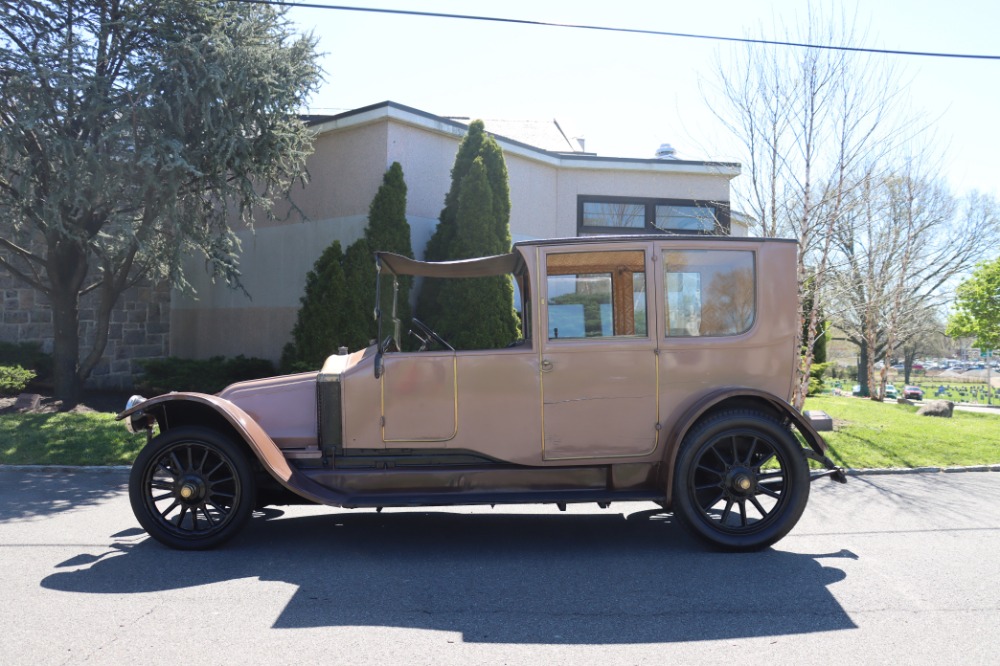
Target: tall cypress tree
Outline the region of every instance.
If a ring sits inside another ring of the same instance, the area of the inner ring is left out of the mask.
[[[370,256],[373,251],[387,251],[413,258],[410,227],[406,218],[407,189],[402,168],[398,162],[394,162],[384,175],[383,182],[371,203],[364,239]],[[367,313],[367,321],[371,322],[371,338],[375,337],[377,333],[371,314],[375,305],[375,288],[376,272],[373,258],[369,263],[368,269],[361,278],[363,291],[359,293]],[[401,276],[399,280],[397,303],[397,317],[407,326],[411,317],[410,296],[413,279],[409,276]],[[384,317],[391,316],[392,292],[384,283],[381,307]]]
[[[342,252],[339,240],[327,248],[308,275],[305,294],[292,335],[292,341],[284,347],[281,366],[287,371],[319,369],[328,355],[334,354],[341,345],[353,351],[368,345],[377,334],[374,318],[376,269],[373,254],[375,250],[392,251],[412,258],[410,228],[405,214],[407,189],[400,164],[394,162],[384,175],[382,184],[371,203],[365,235]],[[409,297],[410,277],[400,278],[398,312],[401,320],[408,322],[410,315]],[[382,308],[387,317],[391,310],[391,290],[386,290]]]
[[[507,170],[501,147],[485,131],[483,121],[477,120],[470,124],[468,133],[460,145],[452,171],[452,182],[434,234],[428,243],[425,255],[428,261],[439,261],[488,256],[508,252],[511,246],[510,223],[510,199]],[[474,326],[493,330],[489,333],[463,329],[450,332],[452,344],[459,348],[478,348],[498,346],[511,342],[516,337],[517,321],[513,309],[513,288],[508,278],[502,278],[507,288],[485,288],[478,297],[472,286],[483,284],[478,279],[461,288],[444,287],[445,281],[429,279],[423,282],[417,309],[421,318],[444,332],[460,317],[457,310],[478,311],[481,300],[500,299],[501,303],[491,305],[504,315],[480,320],[483,324],[470,323]],[[484,180],[485,188],[470,185],[463,195],[464,181],[476,170],[475,181]],[[483,191],[489,191],[488,211],[473,212],[472,208],[477,205],[486,207]],[[476,229],[475,234],[463,228],[470,224]],[[477,303],[458,297],[459,292]],[[468,345],[460,343],[467,338]],[[465,198],[464,208],[460,199]]]
[[[484,349],[501,347],[515,340],[518,332],[516,319],[513,310],[513,287],[508,275],[484,278],[447,280],[441,282],[438,297],[443,309],[436,325],[443,336],[458,349]],[[480,256],[482,250],[491,243],[497,248],[499,241],[495,235],[495,203],[492,189],[482,157],[477,157],[461,183],[456,209],[456,228],[450,247],[450,255],[454,258],[466,258]]]
[[[292,333],[292,341],[284,346],[280,365],[286,372],[315,370],[320,368],[328,355],[335,352],[338,346],[343,343],[339,339],[344,322],[342,306],[346,295],[346,286],[343,264],[344,255],[338,240],[326,248],[307,276],[305,292],[300,300],[301,306]]]

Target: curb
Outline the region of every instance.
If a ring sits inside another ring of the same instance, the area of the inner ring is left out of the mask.
[[[82,472],[105,473],[114,473],[129,472],[132,466],[123,465],[105,466],[83,466],[61,465],[14,465],[0,464],[0,472],[54,472],[69,473]]]
[[[923,474],[946,473],[983,472],[1000,472],[1000,464],[994,464],[992,465],[960,466],[950,467],[929,467],[907,468],[886,468],[852,469],[850,468],[845,471],[848,476],[856,476],[902,474]]]

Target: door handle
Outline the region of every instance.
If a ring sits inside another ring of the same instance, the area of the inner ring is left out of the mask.
[[[554,368],[553,363],[547,359],[543,359],[541,362],[541,370],[544,372],[549,372]]]

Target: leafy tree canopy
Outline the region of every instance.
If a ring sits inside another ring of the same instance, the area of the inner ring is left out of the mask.
[[[992,261],[980,263],[971,276],[959,285],[956,291],[955,307],[947,326],[946,333],[953,337],[975,337],[977,346],[983,349],[997,350],[1000,346],[1000,257]]]
[[[282,12],[266,5],[198,0],[118,0],[36,0],[29,2],[2,2],[4,18],[0,27],[0,267],[49,296],[53,306],[56,390],[71,402],[103,352],[111,310],[122,291],[142,278],[170,278],[177,287],[188,287],[180,265],[183,257],[203,256],[212,274],[239,285],[238,241],[230,225],[234,219],[248,224],[302,175],[311,140],[296,114],[320,80],[312,36],[299,37]],[[97,342],[80,361],[77,312],[81,295],[92,291],[99,293]]]

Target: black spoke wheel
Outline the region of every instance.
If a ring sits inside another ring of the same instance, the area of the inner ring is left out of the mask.
[[[753,411],[733,411],[716,415],[695,426],[684,438],[674,468],[673,504],[679,520],[698,536],[723,549],[739,551],[757,550],[775,543],[792,529],[800,517],[808,499],[810,479],[807,461],[798,442],[788,428],[764,413]]]
[[[170,547],[187,550],[212,548],[228,540],[241,530],[251,515],[255,500],[255,485],[253,473],[246,454],[228,438],[213,430],[200,427],[182,427],[167,431],[153,439],[138,455],[130,473],[129,496],[134,514],[145,530],[154,538]]]

